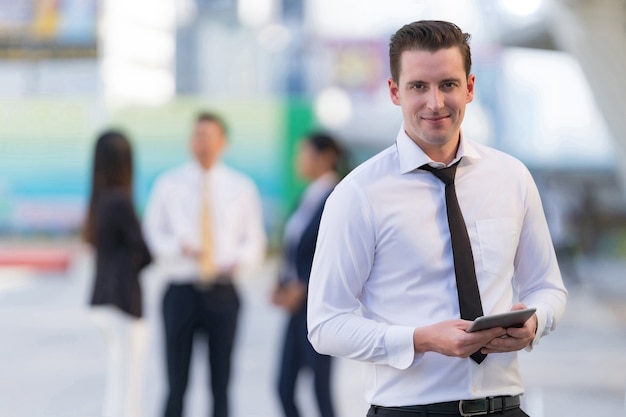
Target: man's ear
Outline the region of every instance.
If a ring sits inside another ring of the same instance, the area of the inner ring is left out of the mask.
[[[399,91],[399,89],[397,85],[393,79],[389,77],[388,81],[388,85],[390,97],[392,101],[395,105],[400,105],[400,100],[398,95]]]
[[[467,84],[467,97],[466,102],[469,103],[473,101],[474,95],[475,75],[471,73],[468,77]]]

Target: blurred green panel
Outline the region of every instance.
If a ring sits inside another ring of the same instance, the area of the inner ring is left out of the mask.
[[[285,182],[285,186],[287,191],[285,196],[287,207],[294,207],[298,198],[304,187],[304,182],[295,175],[293,164],[299,141],[314,128],[315,124],[314,114],[311,102],[303,99],[290,99],[285,104],[285,148],[286,152],[284,162]]]

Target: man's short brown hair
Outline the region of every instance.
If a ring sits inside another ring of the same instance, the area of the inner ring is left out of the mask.
[[[225,136],[227,136],[228,130],[226,125],[223,119],[218,114],[211,112],[206,111],[202,111],[197,114],[196,119],[196,123],[205,122],[211,122],[215,123],[220,126],[221,129]]]
[[[469,76],[471,69],[471,53],[469,44],[470,34],[463,32],[459,27],[452,23],[444,21],[430,20],[423,20],[408,24],[399,29],[391,38],[389,46],[389,53],[391,77],[397,85],[399,81],[400,67],[400,58],[403,52],[409,50],[424,50],[434,52],[441,49],[445,49],[455,47],[459,48],[463,59],[466,75]]]

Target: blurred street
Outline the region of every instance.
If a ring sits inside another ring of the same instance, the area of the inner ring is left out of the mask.
[[[29,417],[98,417],[104,383],[104,343],[89,317],[87,305],[92,265],[90,256],[78,246],[74,252],[74,259],[66,273],[38,272],[12,268],[0,269],[0,363],[0,416]],[[520,354],[527,390],[524,400],[526,410],[532,417],[625,416],[624,398],[626,387],[626,286],[623,273],[625,264],[584,261],[577,266],[581,279],[579,283],[569,285],[570,297],[566,315],[556,332],[543,340],[534,352]],[[283,313],[269,303],[269,293],[274,280],[275,262],[269,259],[259,276],[247,278],[240,283],[244,304],[239,332],[232,390],[234,417],[277,417],[281,415],[274,388],[276,368],[284,318]],[[154,271],[147,271],[144,277],[147,319],[150,331],[144,394],[145,411],[143,417],[159,417],[161,409],[164,385],[158,303],[163,283]],[[362,396],[360,364],[351,361],[336,360],[334,390],[339,417],[364,417],[367,407]],[[187,417],[207,416],[208,399],[206,393],[206,359],[201,353],[204,341],[198,340],[187,401]],[[299,395],[305,417],[318,416],[311,397],[310,379],[301,380]]]

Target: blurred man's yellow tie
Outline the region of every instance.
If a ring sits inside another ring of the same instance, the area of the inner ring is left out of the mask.
[[[201,241],[200,264],[200,278],[201,282],[208,283],[212,282],[215,278],[216,274],[216,269],[214,257],[213,239],[211,213],[211,204],[208,183],[206,177],[202,184],[202,191],[201,195],[202,201],[201,226]]]

